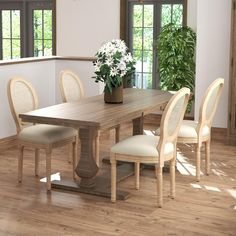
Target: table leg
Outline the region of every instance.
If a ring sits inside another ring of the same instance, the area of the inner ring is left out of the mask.
[[[140,117],[132,120],[133,124],[133,135],[143,134],[143,115]]]
[[[80,178],[81,178],[80,185],[82,187],[86,187],[90,188],[95,186],[95,182],[94,178],[98,171],[98,167],[95,161],[93,148],[93,142],[98,134],[98,131],[95,129],[86,129],[81,128],[79,131],[79,136],[80,140],[81,148],[80,160],[76,167],[75,171]]]

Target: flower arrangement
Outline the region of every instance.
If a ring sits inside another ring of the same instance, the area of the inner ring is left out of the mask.
[[[95,68],[95,72],[96,76],[94,76],[96,82],[104,82],[105,86],[104,90],[112,93],[112,88],[114,87],[116,88],[122,86],[123,78],[128,76],[132,74],[135,70],[135,62],[124,41],[119,39],[115,39],[111,41],[104,44],[98,51],[95,56],[97,60],[93,62]]]

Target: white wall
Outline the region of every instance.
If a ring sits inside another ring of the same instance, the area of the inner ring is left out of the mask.
[[[187,9],[187,25],[191,27],[196,33],[197,31],[197,0],[188,0]]]
[[[73,61],[57,60],[56,62],[55,75],[55,85],[56,91],[55,95],[56,99],[56,103],[61,103],[62,101],[59,89],[59,76],[61,71],[64,70],[70,70],[77,74],[81,80],[84,87],[85,92],[85,96],[94,96],[102,93],[103,91],[103,84],[94,82],[95,80],[91,77],[94,76],[94,68],[92,62],[93,61]]]
[[[4,138],[16,134],[16,130],[14,122],[10,112],[7,96],[7,84],[10,78],[17,76],[22,77],[31,82],[35,89],[38,95],[39,99],[39,103],[40,107],[44,107],[55,104],[55,61],[45,61],[41,62],[20,64],[8,65],[0,65],[0,102],[1,100],[0,107],[0,138]]]
[[[120,0],[57,0],[57,55],[64,56],[85,56],[90,57],[94,56],[97,51],[101,46],[103,42],[116,38],[119,38],[119,28]]]
[[[228,101],[229,72],[229,63],[230,41],[231,4],[231,0],[198,0],[197,9],[197,41],[196,64],[195,98],[195,114],[198,118],[198,109],[200,105],[202,96],[203,96],[205,90],[212,81],[219,77],[225,78],[225,84],[222,96],[220,102],[213,124],[214,127],[227,127]]]

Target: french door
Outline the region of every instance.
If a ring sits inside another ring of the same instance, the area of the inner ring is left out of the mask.
[[[145,0],[141,1],[133,0],[128,0],[126,8],[127,13],[126,14],[127,18],[126,27],[127,32],[126,33],[127,37],[126,40],[131,51],[136,61],[136,69],[135,74],[133,80],[133,86],[137,88],[142,88],[146,89],[151,88],[159,88],[158,61],[157,49],[156,48],[157,42],[157,38],[163,26],[169,23],[173,23],[180,26],[184,24],[184,18],[185,9],[186,5],[184,0]]]

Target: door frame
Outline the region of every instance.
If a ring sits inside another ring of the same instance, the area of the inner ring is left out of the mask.
[[[236,98],[236,0],[232,0],[231,21],[231,36],[230,55],[230,67],[229,72],[230,70],[229,83],[229,89],[228,108],[228,125],[227,130],[228,136],[236,136],[236,102],[235,104]]]

